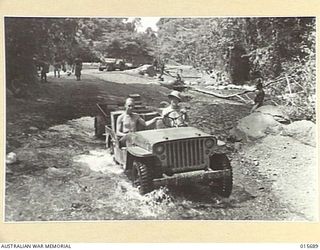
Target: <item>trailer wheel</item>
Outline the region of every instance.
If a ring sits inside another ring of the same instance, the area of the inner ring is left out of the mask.
[[[132,178],[133,186],[138,188],[141,195],[142,194],[143,195],[150,192],[154,189],[152,182],[152,179],[151,172],[146,164],[143,163],[138,161],[134,161],[133,163],[132,170]]]
[[[94,120],[95,134],[96,137],[99,138],[103,138],[105,131],[105,124],[103,118],[100,116],[96,116]]]
[[[109,139],[109,143],[108,141],[109,147],[109,151],[111,155],[114,155],[114,145],[112,139]]]
[[[214,161],[214,169],[212,164],[211,167],[214,170],[221,169],[222,170],[229,170],[230,174],[230,175],[225,176],[215,180],[214,181],[210,186],[211,190],[219,195],[223,197],[228,197],[231,195],[233,183],[233,179],[232,168],[229,160],[225,154],[218,155],[212,159]]]

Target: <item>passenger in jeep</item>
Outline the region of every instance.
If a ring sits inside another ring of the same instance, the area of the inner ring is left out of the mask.
[[[127,98],[125,104],[125,109],[124,113],[120,115],[117,119],[117,125],[116,132],[117,136],[121,137],[122,138],[118,141],[120,142],[120,147],[121,147],[125,146],[126,136],[128,133],[137,131],[138,123],[145,127],[149,126],[153,124],[158,120],[162,118],[160,117],[156,117],[150,120],[151,121],[146,121],[139,116],[138,114],[133,112],[134,106],[134,99],[130,98]]]
[[[170,105],[164,109],[163,110],[162,112],[163,122],[166,127],[183,127],[188,126],[188,116],[185,109],[181,108],[179,104],[182,100],[180,92],[176,91],[172,91],[168,96],[168,97],[170,101]]]

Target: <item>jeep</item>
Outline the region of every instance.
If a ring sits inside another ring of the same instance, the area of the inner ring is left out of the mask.
[[[116,122],[118,117],[124,110],[109,109],[103,111],[105,130],[105,137],[106,147],[110,149],[110,153],[113,154],[115,162],[121,165],[134,186],[138,188],[141,194],[145,194],[150,192],[158,187],[163,186],[178,185],[190,183],[203,183],[209,186],[212,191],[223,197],[229,197],[232,191],[233,180],[232,177],[232,168],[229,160],[224,152],[217,143],[217,139],[211,135],[193,127],[167,127],[159,129],[155,128],[142,128],[137,132],[131,133],[127,135],[126,146],[120,147],[118,136],[116,134]],[[136,111],[143,119],[148,120],[160,114],[147,109],[142,105],[136,105]],[[140,99],[139,95],[130,95],[136,99]],[[163,117],[163,124],[166,124],[167,117]]]

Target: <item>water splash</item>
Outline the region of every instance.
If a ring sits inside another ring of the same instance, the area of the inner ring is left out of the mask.
[[[93,132],[93,117],[83,117],[83,118],[72,120],[65,124],[49,128],[54,131],[58,131],[60,136],[72,137],[76,136],[82,144],[85,144],[89,151],[83,154],[73,157],[73,163],[86,167],[96,174],[84,181],[88,182],[97,183],[92,185],[99,185],[97,194],[99,198],[95,199],[97,208],[103,215],[104,219],[183,219],[201,218],[208,212],[204,211],[211,208],[212,202],[206,203],[207,200],[203,201],[204,205],[199,208],[197,205],[199,201],[185,194],[187,191],[183,188],[175,190],[169,189],[166,187],[162,187],[151,192],[145,195],[141,195],[136,187],[135,188],[125,174],[122,167],[114,162],[113,158],[108,149],[101,148],[102,142],[100,146],[91,144],[94,142]],[[195,196],[203,194],[197,189]]]
[[[97,172],[108,173],[119,174],[123,173],[123,169],[118,165],[114,164],[113,157],[109,154],[108,150],[93,150],[89,151],[89,154],[80,155],[75,157],[73,161],[76,162],[84,164],[88,167],[93,171]]]

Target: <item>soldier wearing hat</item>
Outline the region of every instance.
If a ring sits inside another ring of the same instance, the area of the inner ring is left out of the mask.
[[[176,91],[172,91],[168,96],[168,97],[170,101],[170,105],[164,109],[163,108],[162,115],[164,124],[168,127],[176,127],[187,126],[188,118],[188,117],[184,108],[183,110],[179,105],[179,104],[182,100],[182,98],[180,92]]]

